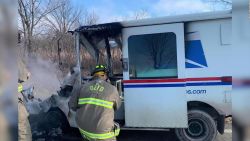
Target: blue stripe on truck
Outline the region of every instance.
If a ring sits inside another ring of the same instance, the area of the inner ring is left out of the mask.
[[[193,86],[212,86],[227,85],[232,85],[232,83],[230,82],[202,82],[198,83],[193,83],[177,84],[134,84],[126,85],[125,83],[124,88],[151,88],[156,87],[154,88],[159,87],[178,87]]]

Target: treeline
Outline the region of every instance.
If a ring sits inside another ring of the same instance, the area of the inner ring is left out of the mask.
[[[22,51],[20,51],[22,57],[27,58],[34,57],[38,56],[45,60],[49,60],[56,64],[58,64],[58,68],[63,72],[67,72],[70,67],[76,64],[74,42],[74,36],[67,31],[71,31],[83,25],[91,25],[99,23],[99,18],[97,14],[93,11],[89,12],[83,8],[77,8],[72,5],[72,1],[68,0],[18,0],[19,26],[19,45]],[[94,67],[95,61],[93,57],[91,57],[84,47],[81,47],[81,54],[82,66],[86,71],[87,74]],[[119,72],[121,67],[120,59],[121,53],[117,48],[112,48],[111,52],[113,57],[113,68],[118,68],[113,71],[115,72]],[[100,62],[105,64],[105,56],[100,56]]]

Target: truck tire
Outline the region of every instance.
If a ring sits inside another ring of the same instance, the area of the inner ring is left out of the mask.
[[[215,120],[208,114],[207,113],[200,110],[190,110],[188,113],[188,128],[186,129],[175,129],[176,136],[177,136],[180,141],[214,141],[216,137],[217,133],[217,129]]]

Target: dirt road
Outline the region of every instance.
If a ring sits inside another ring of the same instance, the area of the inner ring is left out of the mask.
[[[148,131],[122,131],[118,139],[118,141],[157,141],[178,141],[178,140],[175,135],[174,132],[170,132]],[[232,141],[232,128],[231,124],[228,124],[226,125],[225,134],[221,135],[218,133],[216,141]]]
[[[118,139],[118,141],[157,141],[178,141],[177,137],[176,136],[173,131],[167,132],[160,131],[162,132],[156,131],[122,131]],[[217,137],[215,141],[232,141],[232,120],[231,118],[227,118],[226,121],[225,129],[225,133],[222,135],[218,133]]]
[[[178,141],[177,137],[175,136],[174,132],[170,131],[169,132],[159,131],[126,131],[122,130],[118,138],[118,141]],[[218,132],[217,139],[214,141],[232,141],[232,135],[231,124],[228,124],[226,125],[225,134],[221,135]],[[58,141],[66,140],[69,141],[82,141],[82,139],[80,136],[80,134],[72,136],[70,136],[67,135],[67,138],[65,135],[64,139],[58,139]],[[49,140],[57,141],[57,139],[51,139]],[[43,139],[42,139],[38,141],[47,141]]]
[[[222,135],[218,134],[217,139],[216,141],[232,141],[232,124],[230,123],[231,124],[226,124],[225,131],[226,132]]]

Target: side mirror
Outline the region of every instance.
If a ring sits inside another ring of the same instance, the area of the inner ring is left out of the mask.
[[[115,84],[116,87],[118,91],[118,93],[121,99],[124,99],[124,95],[122,89],[122,80],[117,80]]]

